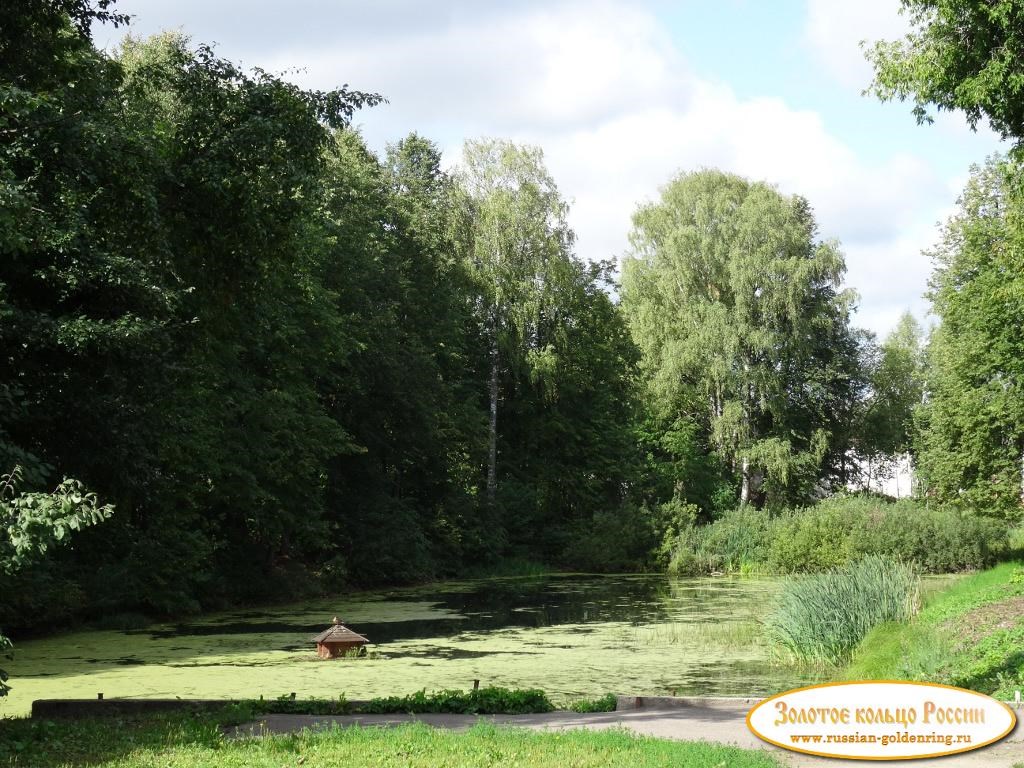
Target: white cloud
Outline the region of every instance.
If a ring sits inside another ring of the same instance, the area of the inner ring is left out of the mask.
[[[805,40],[818,61],[845,87],[858,92],[868,87],[873,78],[872,69],[861,48],[861,42],[866,41],[869,46],[877,40],[894,40],[905,35],[909,28],[906,18],[899,14],[900,0],[859,0],[855,3],[832,0],[807,0],[807,14],[804,32]]]
[[[240,38],[232,38],[230,19],[222,15],[214,32],[185,27],[200,39],[221,39],[224,52],[275,70],[305,68],[293,78],[307,86],[327,88],[343,83],[384,94],[391,103],[358,114],[357,121],[377,149],[413,130],[436,140],[455,159],[462,139],[482,135],[503,136],[540,145],[564,194],[575,201],[571,216],[581,256],[592,259],[618,257],[625,250],[632,211],[678,171],[713,166],[777,184],[783,192],[804,194],[816,209],[823,236],[840,238],[848,258],[850,283],[863,295],[860,323],[884,333],[906,307],[923,308],[920,298],[930,266],[919,250],[934,241],[935,213],[952,199],[947,185],[923,159],[908,150],[867,162],[829,130],[817,112],[794,109],[777,97],[741,99],[727,85],[698,78],[657,17],[642,5],[621,0],[490,3],[452,2],[441,12],[423,13],[420,3],[391,0],[376,10],[362,5],[346,25],[334,24],[326,11],[314,30],[267,32],[267,6],[259,5],[252,16],[266,19]],[[896,0],[864,0],[857,4],[809,0],[805,36],[820,62],[856,93],[870,81],[870,69],[856,44],[862,38],[893,37],[901,32]],[[407,12],[416,17],[417,23],[389,23]],[[245,49],[239,41],[250,33],[255,36]],[[206,6],[189,0],[196,15]]]
[[[378,91],[390,99],[389,122],[401,121],[405,129],[434,121],[487,131],[507,133],[528,127],[553,130],[601,121],[623,112],[663,103],[685,106],[689,81],[669,39],[650,15],[629,6],[613,2],[558,3],[538,8],[507,6],[505,11],[481,17],[457,17],[428,33],[415,30],[310,50],[308,46],[279,48],[264,66],[270,70],[290,68],[300,61],[307,72],[297,75],[300,81],[323,89],[346,81],[361,89]]]

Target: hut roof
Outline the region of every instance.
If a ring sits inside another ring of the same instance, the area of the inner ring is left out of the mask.
[[[363,636],[358,634],[339,623],[332,626],[317,635],[313,638],[313,642],[320,643],[335,643],[339,642],[348,643],[353,643],[357,642],[368,643],[368,639]]]

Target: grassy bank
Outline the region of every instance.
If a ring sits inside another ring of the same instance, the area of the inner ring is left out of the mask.
[[[105,721],[57,723],[26,720],[0,720],[0,766],[66,768],[115,766],[122,768],[261,768],[300,765],[304,768],[333,768],[340,765],[366,766],[467,767],[516,765],[531,768],[591,767],[628,764],[637,768],[680,766],[705,768],[727,765],[731,768],[779,768],[779,763],[765,753],[701,743],[688,743],[633,736],[621,731],[601,732],[576,731],[544,733],[479,725],[467,732],[455,733],[420,725],[395,728],[343,729],[270,737],[230,740],[222,735],[219,725],[225,718],[182,717],[109,722]]]
[[[848,679],[876,679],[883,678],[923,680],[960,686],[1011,700],[1015,691],[1024,688],[1024,564],[1004,563],[994,568],[965,578],[929,598],[921,612],[909,623],[889,623],[877,627],[865,638],[845,672]]]

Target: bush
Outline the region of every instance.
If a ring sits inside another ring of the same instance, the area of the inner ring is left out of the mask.
[[[571,541],[565,548],[561,558],[564,564],[574,569],[589,572],[618,573],[642,570],[657,540],[651,512],[647,508],[627,503],[612,511],[598,511],[591,517],[572,529]]]
[[[784,512],[773,522],[768,557],[769,566],[774,572],[785,573],[808,571],[821,571],[838,567],[850,561],[852,552],[852,543],[858,530],[863,528],[865,518],[859,509],[827,501],[810,508]]]
[[[1005,520],[982,517],[950,508],[935,507],[925,508],[913,501],[901,501],[885,508],[885,515],[868,515],[864,530],[859,532],[853,546],[861,551],[882,554],[917,564],[924,572],[937,573],[982,569],[991,566],[1009,547],[1009,529]]]
[[[349,703],[343,694],[336,700],[312,698],[300,700],[286,694],[275,699],[239,702],[236,706],[243,712],[251,711],[253,715],[278,714],[328,715],[345,715],[354,713],[354,707]]]
[[[313,699],[297,700],[287,696],[272,700],[262,700],[246,703],[258,714],[304,714],[327,715],[358,714],[413,714],[436,713],[463,714],[530,714],[554,711],[554,706],[543,691],[535,689],[510,689],[498,687],[486,687],[469,691],[445,690],[428,693],[424,690],[408,695],[376,698],[360,704],[347,701],[344,697],[334,700]]]
[[[847,660],[854,649],[873,627],[885,622],[900,622],[909,619],[920,607],[920,579],[914,567],[892,559],[871,555],[839,568],[821,573],[793,578],[784,585],[776,606],[765,623],[768,636],[776,646],[795,660],[807,663],[841,664]]]
[[[570,703],[568,707],[571,711],[579,713],[612,712],[616,710],[617,706],[617,697],[610,693],[596,699],[581,699]]]
[[[744,507],[726,513],[709,525],[687,527],[670,542],[669,572],[681,575],[703,575],[719,571],[732,572],[768,571],[775,573],[817,572],[839,567],[866,555],[882,555],[912,564],[925,573],[945,573],[986,568],[1011,552],[1008,524],[1003,520],[983,517],[949,508],[929,507],[912,499],[893,502],[862,496],[836,496],[809,508],[772,512]]]
[[[404,713],[412,714],[431,713],[475,714],[524,714],[550,712],[555,708],[544,692],[536,689],[510,689],[498,687],[486,687],[465,692],[454,690],[443,690],[428,694],[423,690],[405,697],[390,697],[374,699],[359,707],[356,711],[365,714],[381,714]]]
[[[692,525],[682,530],[677,538],[674,552],[669,564],[669,571],[678,575],[701,575],[721,571],[735,572],[749,570],[751,566],[766,563],[771,537],[772,521],[769,511],[746,506],[726,512],[711,524],[703,526]]]

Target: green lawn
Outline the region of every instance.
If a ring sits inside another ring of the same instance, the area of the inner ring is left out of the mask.
[[[780,763],[766,753],[700,743],[688,743],[633,736],[624,731],[577,731],[542,733],[480,724],[468,732],[456,733],[418,725],[395,728],[339,729],[282,736],[228,740],[221,735],[217,719],[179,716],[136,720],[112,720],[56,723],[23,719],[0,721],[0,765],[39,768],[81,767],[100,768],[276,768],[296,766],[303,768],[336,768],[343,765],[439,768],[490,766],[536,768],[581,768],[613,766],[683,768],[780,768]]]
[[[1006,563],[958,581],[948,588],[930,597],[922,611],[907,624],[885,624],[872,631],[860,646],[845,674],[848,679],[899,679],[922,680],[960,686],[1005,699],[1013,699],[1014,691],[1024,689],[1024,567],[1019,563]]]

